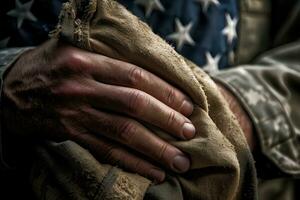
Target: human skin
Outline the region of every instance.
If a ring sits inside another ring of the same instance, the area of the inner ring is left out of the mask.
[[[163,168],[168,168],[178,173],[186,172],[189,168],[190,162],[187,156],[178,149],[158,137],[142,124],[146,123],[158,127],[181,140],[187,140],[193,138],[195,134],[195,128],[187,117],[193,112],[193,106],[188,97],[180,91],[158,77],[137,66],[79,49],[52,39],[36,48],[25,53],[17,60],[5,76],[3,90],[2,105],[3,121],[9,132],[18,137],[23,136],[37,138],[45,138],[58,141],[70,139],[86,147],[100,160],[107,163],[120,165],[128,170],[135,172],[160,182],[166,177]],[[145,158],[138,156],[133,152],[137,152]],[[152,164],[152,160],[159,164]]]
[[[145,127],[144,122],[153,125],[182,140],[187,140],[194,137],[195,129],[188,117],[193,111],[193,106],[188,97],[180,91],[158,77],[137,66],[79,49],[52,39],[34,49],[23,54],[14,64],[5,76],[2,101],[4,122],[10,133],[17,137],[45,138],[58,141],[65,140],[72,140],[89,149],[100,161],[111,164],[117,164],[128,170],[160,182],[164,180],[165,174],[164,168],[168,168],[178,173],[185,173],[189,168],[190,162],[187,156],[178,149],[164,141]],[[245,133],[251,132],[247,116],[233,95],[220,85],[220,90],[236,115]]]
[[[225,87],[220,83],[216,83],[220,91],[227,102],[229,106],[229,107],[236,117],[244,134],[248,144],[248,145],[252,152],[256,149],[257,142],[257,138],[255,137],[253,124],[249,116],[241,104],[232,92],[231,92]]]

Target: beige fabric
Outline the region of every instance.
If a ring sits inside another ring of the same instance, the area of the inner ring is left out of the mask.
[[[143,199],[144,194],[150,183],[150,181],[138,175],[125,172],[113,166],[99,164],[97,160],[86,150],[75,143],[70,141],[60,143],[48,142],[43,145],[43,147],[37,147],[37,158],[32,169],[31,180],[32,187],[38,199],[57,200],[72,199],[85,200],[83,199],[134,200]]]
[[[65,40],[81,48],[110,57],[129,62],[139,66],[161,77],[179,88],[191,97],[195,105],[194,112],[190,118],[197,130],[196,137],[189,141],[179,141],[163,132],[156,129],[152,130],[189,155],[192,161],[190,171],[183,175],[169,173],[168,179],[162,185],[153,185],[149,187],[145,197],[151,199],[256,199],[256,185],[255,172],[251,155],[242,132],[234,116],[229,109],[212,80],[196,66],[179,55],[173,48],[152,32],[148,26],[133,15],[117,2],[112,0],[73,0],[64,5],[57,30],[52,33],[52,36]],[[146,183],[142,189],[133,184],[131,189],[143,193],[147,188]],[[145,179],[138,176],[133,177],[129,174],[133,181],[147,183]],[[100,171],[90,173],[102,173],[104,168],[98,167]],[[120,193],[128,187],[119,188]],[[111,183],[113,188],[117,183]],[[69,170],[76,170],[75,166]],[[99,167],[105,165],[98,163]],[[52,146],[52,150],[58,147]],[[113,199],[108,197],[102,199]]]

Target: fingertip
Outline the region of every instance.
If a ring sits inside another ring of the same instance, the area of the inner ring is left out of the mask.
[[[184,123],[183,127],[182,128],[182,133],[185,139],[191,139],[195,136],[196,130],[194,125],[190,123]]]
[[[160,183],[164,181],[166,174],[165,176],[165,172],[159,169],[156,169],[154,168],[149,171],[149,176],[153,179],[155,183]]]
[[[183,173],[189,170],[190,166],[190,161],[186,156],[180,155],[178,155],[173,158],[173,162],[172,166],[173,170],[179,173]]]

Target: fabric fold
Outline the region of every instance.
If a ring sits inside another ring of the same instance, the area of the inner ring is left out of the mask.
[[[190,118],[196,129],[196,137],[188,141],[180,141],[155,128],[151,130],[190,156],[191,160],[191,168],[187,173],[180,175],[169,172],[165,182],[158,185],[149,185],[149,180],[137,175],[122,171],[122,177],[129,177],[132,182],[131,186],[125,185],[118,187],[119,182],[109,182],[110,188],[118,188],[113,196],[105,195],[100,199],[125,199],[124,197],[120,198],[115,194],[129,194],[133,191],[137,191],[142,195],[126,196],[127,199],[184,199],[256,199],[256,175],[253,160],[245,139],[237,121],[214,83],[201,69],[183,58],[169,45],[158,36],[153,33],[150,28],[116,1],[110,0],[72,0],[63,6],[58,25],[56,30],[52,32],[52,37],[67,41],[77,47],[96,53],[131,63],[143,68],[155,74],[177,87],[190,96],[194,104],[194,111]],[[85,176],[93,176],[97,173],[102,173],[108,166],[91,159],[83,166],[69,165],[69,173],[90,165],[89,161],[97,165],[96,171],[90,171]],[[57,156],[65,151],[55,151],[60,147],[52,143],[51,148],[43,146],[39,148],[46,150],[48,156],[45,161],[57,162]],[[76,153],[77,149],[82,147],[71,142],[64,142],[59,145],[72,146],[69,153],[74,153],[74,159],[80,159],[89,152]],[[72,188],[65,189],[63,185],[75,180],[69,179],[61,185],[59,180],[54,176],[54,185],[63,192],[65,196],[70,196],[69,192]],[[78,191],[88,194],[92,188],[79,186]],[[60,168],[60,165],[51,167],[49,162],[43,162],[43,168]],[[117,179],[121,176],[117,174],[115,178]],[[50,173],[57,174],[56,170]],[[71,199],[77,199],[73,195]],[[134,184],[141,182],[145,184]],[[68,159],[62,156],[63,160]],[[43,154],[38,151],[38,155]],[[31,179],[35,181],[35,176]]]

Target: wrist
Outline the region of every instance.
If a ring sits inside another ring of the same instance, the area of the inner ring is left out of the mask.
[[[228,104],[231,110],[236,117],[246,138],[248,144],[252,152],[256,147],[256,138],[254,132],[254,128],[251,120],[248,114],[239,101],[235,95],[221,84],[217,83],[217,85],[220,91],[224,97]]]

